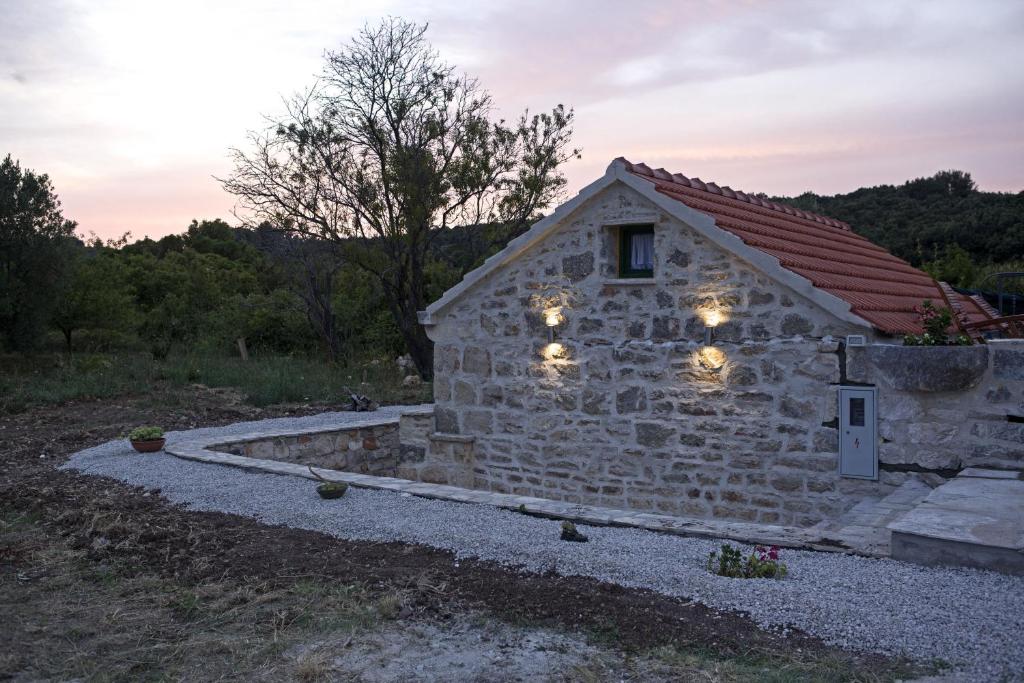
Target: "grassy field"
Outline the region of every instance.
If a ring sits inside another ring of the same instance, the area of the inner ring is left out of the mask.
[[[0,413],[13,413],[37,406],[60,404],[68,400],[141,394],[158,385],[176,387],[198,384],[214,387],[230,387],[239,390],[250,404],[261,406],[285,403],[344,403],[348,389],[368,396],[382,404],[427,402],[431,400],[431,386],[402,387],[403,374],[393,361],[374,361],[347,367],[332,365],[316,359],[284,356],[255,357],[246,362],[236,358],[213,356],[174,356],[158,362],[145,352],[115,354],[43,354],[29,357],[12,355],[0,356]]]

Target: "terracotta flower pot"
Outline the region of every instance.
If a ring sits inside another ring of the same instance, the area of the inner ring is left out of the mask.
[[[137,452],[144,453],[152,453],[160,450],[164,447],[166,440],[165,438],[158,438],[160,439],[138,440],[131,440],[130,443]]]

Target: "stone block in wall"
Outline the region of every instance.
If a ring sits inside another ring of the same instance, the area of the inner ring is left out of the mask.
[[[399,443],[426,447],[429,434],[434,431],[433,410],[402,414],[399,421]]]
[[[437,407],[435,410],[435,429],[437,432],[454,434],[460,433],[458,418],[458,413],[453,409],[449,407]]]
[[[491,373],[491,360],[489,350],[479,347],[469,346],[464,349],[462,369],[465,373],[482,377],[489,377]]]
[[[782,318],[781,325],[781,331],[783,335],[790,336],[794,336],[807,335],[813,332],[814,326],[812,322],[803,316],[793,313],[789,313]]]
[[[851,381],[877,385],[902,391],[930,393],[960,391],[972,388],[980,382],[988,367],[988,349],[986,345],[937,347],[921,347],[872,344],[866,347],[847,347],[847,376]]]
[[[454,380],[452,390],[451,399],[454,404],[463,406],[467,405],[471,406],[477,404],[477,397],[475,384],[464,380]]]
[[[959,436],[959,425],[954,423],[915,422],[907,425],[907,438],[911,443],[932,445],[937,444],[948,444]]]
[[[636,438],[638,445],[656,448],[664,446],[675,434],[675,429],[666,426],[659,423],[640,422],[636,424]]]
[[[1005,380],[1024,380],[1024,348],[1007,348],[1002,345],[993,345],[993,376],[998,379]],[[1012,346],[1020,346],[1018,343]]]
[[[973,466],[1018,469],[1024,468],[1024,447],[1017,447],[1000,444],[987,443],[974,445],[968,450],[964,460],[964,465]]]
[[[562,272],[570,282],[575,283],[585,278],[594,272],[595,268],[595,261],[593,251],[588,251],[582,253],[565,257],[562,260]]]

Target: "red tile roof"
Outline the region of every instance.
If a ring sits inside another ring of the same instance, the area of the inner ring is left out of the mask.
[[[853,232],[848,224],[711,183],[620,159],[627,171],[653,183],[659,192],[713,218],[717,226],[737,236],[747,245],[778,258],[781,266],[807,279],[815,286],[849,303],[853,312],[882,332],[896,334],[922,332],[918,308],[926,298],[952,309],[959,323],[982,319],[990,315],[972,299],[941,287],[932,277]]]

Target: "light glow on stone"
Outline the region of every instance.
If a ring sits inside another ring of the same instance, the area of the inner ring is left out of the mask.
[[[725,352],[720,348],[712,346],[704,346],[696,354],[697,363],[702,367],[709,370],[717,370],[723,367],[727,359]]]
[[[699,312],[706,326],[714,328],[726,319],[724,312],[718,308],[712,309],[703,309]]]
[[[565,348],[562,344],[555,342],[543,346],[542,355],[544,359],[549,361],[554,360],[563,359],[568,356]]]

